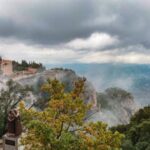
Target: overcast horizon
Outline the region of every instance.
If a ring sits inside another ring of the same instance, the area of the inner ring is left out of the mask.
[[[150,64],[150,32],[149,28],[150,24],[150,1],[148,0],[104,0],[54,0],[56,1],[48,0],[0,0],[0,56],[1,56],[7,59],[11,59],[19,61],[23,59],[29,61],[34,61],[41,62],[45,64],[57,64],[80,63],[111,63],[146,64]]]

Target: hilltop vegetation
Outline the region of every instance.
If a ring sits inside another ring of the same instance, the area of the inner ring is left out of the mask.
[[[125,125],[121,125],[112,128],[112,131],[116,131],[116,130],[121,133],[125,134],[125,138],[122,145],[123,150],[150,150],[150,106],[147,106],[142,109],[139,110],[131,119],[129,124]]]
[[[21,71],[28,70],[26,69],[30,67],[32,68],[39,69],[37,70],[41,71],[45,70],[45,68],[42,63],[37,63],[33,61],[34,62],[28,62],[30,63],[26,62],[28,61],[22,60],[22,62],[20,63],[16,61],[13,61],[13,70],[16,71]]]

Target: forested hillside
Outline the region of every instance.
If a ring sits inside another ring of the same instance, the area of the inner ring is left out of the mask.
[[[16,61],[13,61],[13,70],[16,71],[23,71],[28,69],[26,68],[32,67],[30,68],[39,69],[37,70],[41,71],[45,70],[45,68],[42,63],[37,63],[33,61],[34,62],[28,62],[24,60],[23,59],[21,63],[20,63]]]
[[[150,106],[147,106],[142,109],[141,109],[130,119],[130,123],[126,125],[120,125],[116,127],[113,127],[112,130],[115,131],[117,130],[118,131],[121,133],[125,134],[125,139],[123,141],[122,146],[123,150],[150,150]]]

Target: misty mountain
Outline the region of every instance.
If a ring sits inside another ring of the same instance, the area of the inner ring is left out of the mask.
[[[135,112],[137,110],[136,103],[133,98],[132,94],[122,89],[116,88],[110,88],[102,92],[97,91],[90,81],[90,80],[87,79],[85,83],[84,91],[82,97],[85,103],[90,103],[93,105],[92,109],[88,112],[87,116],[87,120],[102,121],[103,121],[109,124],[109,125],[124,124],[128,123],[130,118]],[[29,94],[25,101],[27,107],[33,106],[38,109],[42,109],[46,107],[49,100],[49,98],[41,91],[41,87],[47,80],[48,79],[56,79],[64,83],[66,92],[72,90],[74,86],[75,81],[83,77],[79,75],[74,71],[70,69],[57,68],[53,68],[53,69],[46,70],[42,72],[31,75],[21,76],[17,78],[13,79],[17,82],[23,86],[27,86],[31,88],[33,92]],[[0,76],[0,86],[3,87],[5,86],[5,82],[2,82],[4,78],[3,76]],[[9,80],[6,78],[5,76],[5,80]]]
[[[130,118],[137,110],[137,106],[132,95],[132,93],[130,93],[122,89],[116,88],[111,88],[107,89],[103,92],[96,91],[95,87],[89,82],[91,81],[87,79],[85,83],[85,86],[83,99],[86,103],[88,102],[92,103],[94,107],[92,109],[89,113],[88,118],[89,120],[98,121],[103,121],[109,124],[110,126],[120,124],[124,124],[128,123]],[[28,76],[24,78],[20,78],[16,81],[23,85],[30,85],[34,88],[34,92],[37,97],[38,94],[40,98],[41,93],[39,87],[44,83],[45,83],[48,78],[52,79],[56,79],[55,78],[64,83],[66,87],[66,91],[68,91],[72,90],[74,82],[79,78],[81,77],[72,70],[70,69],[56,68],[52,68],[54,69],[47,70],[43,72],[36,74],[32,76]],[[43,108],[47,103],[47,99],[46,101],[39,98],[37,102],[37,104],[38,108]],[[43,99],[43,94],[42,97]]]
[[[104,91],[105,92],[97,93],[97,104],[101,111],[95,114],[91,119],[94,120],[100,120],[106,122],[111,126],[116,125],[121,123],[122,124],[128,124],[130,120],[131,116],[133,116],[138,109],[139,109],[138,106],[134,100],[134,98],[131,93],[123,89],[119,88],[109,88]]]
[[[150,65],[132,64],[65,64],[67,65],[62,65],[62,67],[70,68],[76,71],[79,75],[84,76],[86,76],[88,80],[90,80],[93,84],[97,91],[101,92],[108,88],[113,87],[118,87],[126,90],[132,93],[134,97],[139,104],[144,105],[150,104]],[[47,65],[48,69],[49,68],[54,66]]]
[[[79,78],[80,80],[80,76],[77,75],[74,71],[69,69],[56,68],[54,69],[46,70],[42,72],[35,74],[31,76],[28,76],[21,78],[16,79],[15,81],[20,83],[21,85],[26,86],[24,85],[30,86],[32,87],[34,95],[36,95],[37,96],[39,101],[38,103],[38,107],[43,108],[47,103],[49,99],[46,98],[46,94],[45,96],[44,93],[41,92],[41,86],[48,81],[46,80],[49,79],[56,79],[63,83],[65,86],[65,90],[66,92],[70,91],[74,88],[74,84]],[[90,81],[86,80],[85,82],[83,95],[83,99],[85,102],[86,103],[91,103],[94,105],[96,105],[97,100],[96,91],[92,84],[91,85]],[[43,98],[44,96],[44,100],[43,102]]]

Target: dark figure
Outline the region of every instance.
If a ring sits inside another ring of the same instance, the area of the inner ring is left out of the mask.
[[[10,136],[16,137],[17,136],[21,135],[22,131],[22,127],[20,119],[19,112],[15,109],[11,109],[13,110],[10,110],[8,114],[7,129],[7,135]]]

